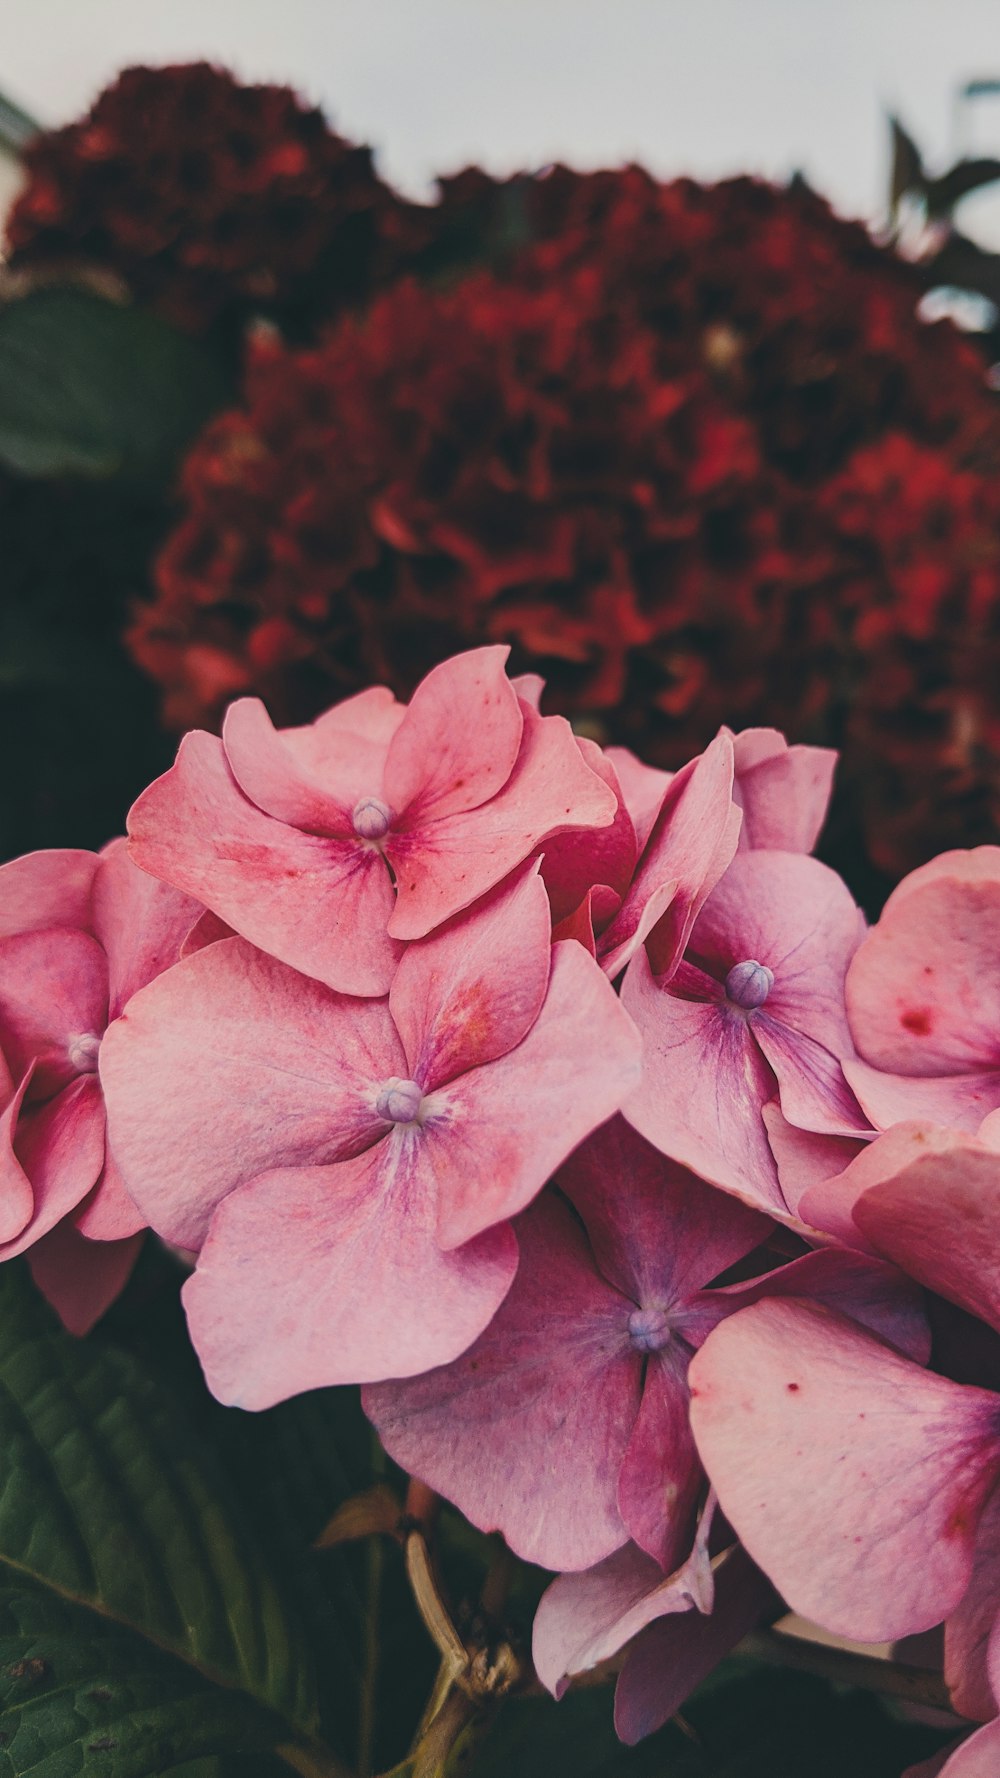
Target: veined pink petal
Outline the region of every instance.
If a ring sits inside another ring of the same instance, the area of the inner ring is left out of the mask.
[[[130,859],[126,838],[119,838],[105,846],[99,856],[93,889],[92,929],[107,956],[109,1019],[117,1016],[132,994],[178,960],[183,944],[195,922],[204,917],[199,902],[140,870]]]
[[[0,1037],[8,1066],[18,1079],[34,1063],[29,1098],[48,1097],[75,1079],[81,1071],[79,1039],[99,1041],[107,1023],[108,991],[107,963],[100,945],[87,932],[65,928],[19,933],[0,940]]]
[[[788,1214],[761,1115],[762,1106],[775,1095],[775,1081],[741,1013],[718,1002],[683,1001],[655,983],[645,952],[638,952],[626,973],[621,998],[643,1037],[643,1077],[639,1087],[622,1108],[628,1121],[657,1148],[721,1189],[733,1192],[757,1209],[786,1218]]]
[[[842,1061],[844,1074],[866,1114],[878,1129],[887,1130],[897,1122],[925,1119],[960,1130],[975,1132],[988,1114],[1000,1108],[1000,1068],[975,1074],[922,1077],[887,1073],[855,1058]]]
[[[627,1326],[632,1305],[598,1274],[584,1236],[571,1212],[555,1194],[547,1193],[526,1211],[515,1225],[521,1254],[517,1277],[491,1323],[464,1355],[445,1367],[408,1380],[369,1387],[363,1403],[391,1457],[450,1500],[482,1531],[500,1530],[511,1548],[524,1559],[555,1569],[585,1569],[624,1543],[627,1536],[617,1505],[618,1474],[640,1404],[643,1360],[629,1340]]]
[[[204,903],[243,936],[304,973],[352,994],[381,994],[387,991],[400,950],[385,932],[393,906],[392,884],[380,853],[362,843],[306,834],[258,811],[240,792],[225,762],[221,741],[195,730],[182,741],[175,766],[141,795],[129,814],[130,854],[137,865]]]
[[[741,816],[732,801],[733,747],[731,736],[722,731],[701,756],[675,775],[665,793],[661,807],[623,906],[605,934],[601,949],[610,973],[622,963],[651,896],[670,882],[676,886],[656,928],[655,972],[668,974],[682,954],[699,911],[736,853]]]
[[[405,832],[391,831],[384,848],[397,876],[397,901],[388,929],[396,939],[414,940],[425,934],[493,888],[548,838],[569,828],[602,828],[613,823],[618,803],[612,790],[587,766],[568,723],[560,717],[541,718],[525,706],[522,744],[514,767],[502,789],[484,805],[424,822]]]
[[[719,1495],[722,1510],[749,1552],[793,1608],[835,1633],[864,1641],[895,1639],[938,1624],[958,1603],[970,1577],[977,1524],[1000,1462],[1000,1398],[985,1390],[957,1385],[921,1369],[848,1320],[816,1305],[760,1300],[719,1325],[690,1367],[692,1425],[699,1452]]]
[[[908,881],[891,897],[852,965],[847,984],[847,1002],[853,1037],[862,1056],[878,1069],[908,1076],[965,1075],[1000,1066],[1000,853],[990,847],[989,874],[984,874],[984,860],[972,853],[973,875],[956,866],[954,875],[936,874]]]
[[[434,1170],[439,1186],[438,1236],[443,1248],[456,1248],[481,1230],[524,1210],[572,1149],[619,1107],[639,1078],[642,1050],[636,1028],[598,967],[575,942],[555,945],[549,989],[541,1014],[523,1041],[506,1055],[451,1082],[430,1100],[431,1115],[423,1134],[429,1164]]]
[[[896,1125],[863,1148],[842,1171],[811,1187],[804,1193],[799,1206],[802,1217],[810,1226],[832,1235],[846,1246],[868,1251],[875,1251],[854,1217],[854,1210],[861,1198],[871,1187],[895,1176],[923,1155],[951,1149],[955,1133],[931,1123],[911,1120]],[[973,1138],[965,1138],[968,1147],[974,1147]]]
[[[32,1217],[16,1236],[0,1248],[0,1261],[26,1251],[86,1197],[102,1170],[105,1150],[105,1115],[97,1076],[90,1074],[81,1076],[44,1104],[22,1109],[15,1135],[15,1155],[31,1185],[33,1200]]]
[[[433,668],[416,689],[404,717],[389,746],[384,775],[385,800],[405,827],[455,816],[479,807],[503,789],[511,775],[521,744],[523,716],[516,692],[504,671],[510,648],[493,644],[457,655]]]
[[[670,1307],[683,1301],[756,1247],[772,1226],[765,1216],[720,1193],[647,1142],[619,1115],[598,1129],[575,1150],[559,1172],[556,1183],[569,1198],[585,1223],[598,1265],[606,1278],[635,1302]]]
[[[226,761],[240,790],[262,812],[306,832],[353,840],[354,832],[351,816],[355,801],[347,802],[343,785],[333,778],[324,782],[308,771],[273,725],[261,700],[247,697],[229,705],[221,734]],[[381,777],[370,787],[370,794],[377,794],[381,786]]]
[[[375,687],[343,700],[310,724],[280,731],[281,741],[300,771],[310,781],[335,792],[345,808],[352,811],[358,802],[370,797],[382,797],[385,761],[390,742],[406,713],[406,705],[398,703],[387,687]]]
[[[1000,1674],[994,1671],[991,1682],[988,1657],[991,1636],[1000,1619],[1000,1489],[995,1489],[980,1520],[971,1583],[947,1622],[945,1632],[945,1675],[955,1712],[976,1721],[987,1721],[997,1715],[997,1698],[995,1690]]]
[[[211,1390],[224,1402],[256,1410],[311,1388],[414,1374],[448,1362],[474,1341],[499,1307],[517,1271],[517,1242],[509,1226],[492,1229],[457,1252],[441,1253],[435,1238],[435,1191],[424,1166],[418,1133],[394,1131],[362,1156],[333,1165],[266,1173],[220,1203],[195,1271],[183,1289],[191,1334]]]
[[[127,1239],[101,1242],[86,1240],[71,1219],[65,1218],[29,1249],[28,1262],[35,1283],[69,1332],[79,1337],[86,1335],[121,1293],[130,1276],[142,1245],[142,1234]]]
[[[733,1548],[715,1570],[715,1603],[710,1615],[694,1611],[661,1617],[643,1629],[629,1651],[616,1687],[614,1718],[618,1737],[629,1747],[655,1731],[678,1712],[697,1687],[759,1621],[774,1599],[773,1588],[738,1545]]]
[[[806,1129],[847,1138],[861,1137],[868,1129],[868,1120],[846,1080],[841,1061],[807,1032],[796,1029],[771,1016],[766,1005],[757,1010],[752,1022],[754,1037],[777,1078],[781,1110],[788,1120]]]
[[[712,1329],[728,1316],[759,1300],[778,1298],[801,1298],[824,1305],[869,1329],[917,1364],[926,1365],[931,1357],[931,1334],[920,1288],[895,1267],[869,1255],[830,1248],[809,1253],[751,1281],[702,1292],[693,1302],[682,1331],[693,1344],[702,1344]]]
[[[618,1505],[629,1537],[668,1573],[677,1566],[690,1539],[697,1498],[703,1482],[703,1473],[688,1423],[687,1354],[672,1343],[649,1356],[639,1410],[621,1465],[618,1487]]]
[[[221,941],[187,958],[137,994],[108,1032],[101,1049],[101,1077],[107,1102],[111,1148],[127,1190],[156,1231],[183,1247],[199,1247],[217,1201],[243,1183],[279,1165],[326,1163],[359,1153],[385,1132],[374,1108],[379,1083],[406,1075],[405,1058],[385,1001],[352,1000],[300,975],[239,939]]]
[[[937,1152],[926,1151],[897,1173],[866,1190],[853,1205],[853,1219],[871,1245],[923,1285],[950,1300],[1000,1331],[1000,1154],[975,1148],[968,1140],[954,1134],[950,1145],[937,1144]]]
[[[13,935],[59,926],[85,928],[89,926],[92,883],[98,860],[93,852],[74,849],[51,849],[27,854],[0,867],[0,939]]]
[[[828,809],[837,757],[834,750],[804,745],[788,745],[783,735],[772,729],[748,729],[734,735],[735,772],[734,799],[744,812],[740,838],[740,849],[767,849],[811,853],[818,837]]]
[[[406,1073],[428,1092],[474,1067],[494,1060],[516,1046],[534,1023],[545,999],[551,964],[551,932],[548,899],[535,867],[445,928],[406,948],[390,989],[389,1006],[407,1058]]]
[[[770,1145],[776,1161],[782,1193],[791,1210],[798,1216],[804,1193],[812,1186],[840,1174],[865,1145],[864,1139],[840,1137],[803,1130],[787,1121],[781,1110],[779,1101],[775,1099],[764,1107],[763,1115]]]

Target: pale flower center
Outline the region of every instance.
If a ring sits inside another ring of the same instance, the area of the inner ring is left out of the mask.
[[[752,1010],[764,1004],[774,984],[774,975],[770,968],[751,959],[736,963],[729,971],[725,980],[726,993],[730,1001],[744,1010]]]
[[[384,1082],[377,1095],[376,1102],[376,1112],[382,1118],[393,1123],[409,1124],[417,1120],[423,1099],[422,1089],[415,1081],[393,1077]]]
[[[93,1073],[97,1071],[101,1038],[91,1033],[82,1033],[70,1038],[67,1047],[70,1064],[80,1073]]]
[[[390,808],[380,799],[373,797],[367,797],[359,800],[353,811],[352,820],[355,833],[361,838],[371,841],[377,841],[384,838],[390,827],[392,816]]]
[[[660,1350],[669,1342],[671,1335],[670,1325],[667,1313],[663,1308],[637,1308],[630,1314],[628,1322],[628,1332],[634,1347],[640,1351],[653,1352]]]

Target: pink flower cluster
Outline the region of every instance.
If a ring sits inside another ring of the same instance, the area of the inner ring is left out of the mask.
[[[723,731],[673,776],[574,735],[562,717],[539,715],[540,681],[507,678],[505,648],[491,645],[444,662],[402,704],[380,687],[346,700],[307,727],[277,731],[253,698],[232,705],[220,738],[195,731],[104,853],[37,853],[0,870],[2,1256],[23,1252],[67,1324],[83,1332],[121,1288],[145,1226],[195,1258],[184,1292],[191,1334],[211,1388],[222,1400],[256,1409],[320,1384],[364,1383],[366,1409],[392,1458],[525,1558],[556,1572],[535,1619],[535,1667],[553,1692],[628,1644],[615,1702],[619,1733],[632,1742],[668,1718],[718,1660],[782,1601],[840,1635],[880,1642],[945,1624],[947,1677],[958,1711],[983,1724],[946,1768],[958,1778],[997,1757],[1000,1605],[1000,848],[948,853],[905,879],[872,932],[839,877],[810,855],[827,807],[834,757],[766,730]]]

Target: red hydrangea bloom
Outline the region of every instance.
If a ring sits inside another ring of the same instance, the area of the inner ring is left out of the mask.
[[[183,940],[202,910],[190,898],[142,873],[129,861],[124,840],[115,840],[99,854],[80,851],[38,851],[0,868],[0,1119],[0,1260],[26,1252],[39,1285],[70,1329],[85,1333],[119,1292],[133,1265],[145,1219],[127,1193],[109,1143],[98,1064],[107,1030],[123,1017],[134,994],[177,960]]]
[[[158,561],[155,601],[137,610],[129,641],[136,658],[164,687],[171,721],[213,721],[234,692],[262,691],[285,720],[303,720],[330,698],[379,678],[404,695],[434,660],[472,642],[509,641],[516,667],[544,670],[548,704],[669,768],[700,750],[722,723],[776,721],[795,738],[847,743],[846,782],[867,823],[873,857],[887,870],[920,860],[957,805],[984,838],[998,806],[990,684],[1000,605],[997,506],[1000,422],[976,349],[949,326],[918,321],[919,283],[910,269],[799,186],[783,193],[752,181],[659,184],[634,167],[619,173],[520,180],[501,193],[482,181],[446,189],[439,224],[445,235],[463,206],[482,204],[492,269],[431,290],[401,285],[304,354],[262,340],[249,367],[243,406],[211,423],[185,465],[182,518]],[[490,218],[520,217],[506,253],[492,253]],[[888,765],[864,788],[872,734],[886,734]],[[938,787],[948,801],[943,817],[929,807]]]
[[[405,208],[375,174],[368,149],[347,143],[330,129],[320,112],[303,104],[290,89],[274,85],[246,86],[221,68],[199,64],[125,69],[80,121],[36,137],[24,152],[28,181],[7,222],[8,249],[14,266],[42,267],[84,261],[120,274],[137,297],[183,328],[200,332],[221,318],[262,311],[327,315],[364,296],[392,262],[394,234],[404,232]]]

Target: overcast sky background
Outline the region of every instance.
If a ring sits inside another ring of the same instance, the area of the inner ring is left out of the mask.
[[[1000,0],[33,0],[0,0],[0,89],[48,125],[77,116],[118,68],[130,62],[211,58],[232,66],[244,79],[289,81],[324,106],[342,132],[375,146],[383,173],[420,195],[435,174],[476,160],[497,172],[563,158],[579,165],[613,164],[635,157],[665,175],[684,171],[710,178],[745,169],[780,178],[799,168],[845,212],[876,216],[884,203],[887,160],[885,109],[896,107],[931,160],[947,160],[955,144],[954,89],[969,76],[1000,76]],[[985,101],[964,113],[971,144],[1000,151],[1000,101]]]

